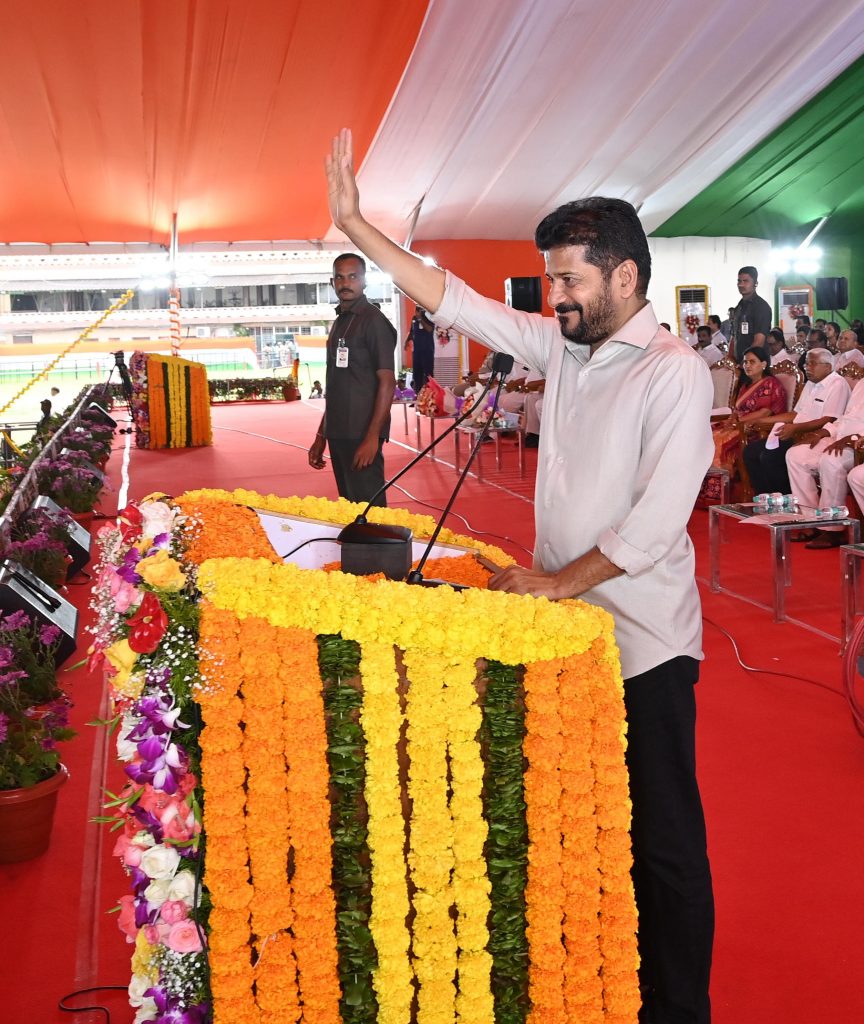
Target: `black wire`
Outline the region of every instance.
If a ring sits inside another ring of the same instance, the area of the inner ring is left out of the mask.
[[[289,557],[306,545],[317,542],[326,542],[339,543],[338,538],[334,536],[328,537],[320,537],[308,539],[300,544],[290,551],[277,557],[284,559]]]
[[[846,696],[842,691],[813,679],[769,668],[762,668],[748,665],[742,660],[736,640],[728,630],[711,620],[703,616],[703,622],[713,627],[729,639],[739,665],[746,671],[756,674],[767,674],[803,682],[823,689],[845,700]]]
[[[106,1024],[111,1018],[109,1009],[101,1005],[93,1005],[74,1007],[66,1005],[67,1000],[86,995],[90,993],[105,991],[128,991],[128,985],[102,985],[73,991],[62,996],[58,1002],[58,1007],[62,1012],[71,1013],[100,1012],[105,1015]]]

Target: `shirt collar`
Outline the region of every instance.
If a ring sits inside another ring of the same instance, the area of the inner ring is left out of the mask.
[[[344,308],[343,308],[341,303],[337,304],[335,308],[337,315],[341,315],[345,313],[359,313],[363,307],[369,304],[365,295],[361,294],[358,298]]]

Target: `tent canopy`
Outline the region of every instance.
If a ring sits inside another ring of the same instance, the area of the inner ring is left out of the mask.
[[[864,8],[853,0],[808,0],[796,6],[781,0],[648,0],[638,5],[611,0],[600,6],[581,0],[398,0],[365,0],[338,7],[311,0],[92,0],[81,4],[7,0],[0,46],[0,242],[168,242],[174,212],[181,242],[335,239],[327,212],[321,165],[330,138],[343,124],[353,127],[365,211],[398,238],[405,238],[419,206],[415,237],[429,239],[529,239],[539,218],[556,204],[589,193],[621,196],[637,204],[647,231],[761,234],[794,228],[835,210],[861,219],[864,192],[854,169],[862,141]],[[770,135],[772,148],[741,160]],[[847,69],[821,102],[817,95]],[[796,127],[782,126],[804,107]]]

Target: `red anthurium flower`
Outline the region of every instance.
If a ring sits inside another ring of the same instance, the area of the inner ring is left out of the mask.
[[[121,532],[121,536],[124,543],[136,540],[141,535],[142,529],[143,517],[139,509],[133,504],[129,504],[118,514],[118,518]]]
[[[137,610],[127,621],[130,631],[128,639],[129,647],[135,652],[141,654],[149,654],[154,652],[165,634],[168,624],[168,619],[156,595],[151,592],[147,592]]]

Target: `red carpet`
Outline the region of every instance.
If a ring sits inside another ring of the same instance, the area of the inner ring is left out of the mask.
[[[864,748],[839,692],[841,663],[835,643],[792,624],[774,624],[768,611],[703,587],[706,659],[698,688],[700,777],[706,808],[717,904],[717,931],[712,991],[715,1024],[843,1024],[864,1019],[861,922],[864,888],[860,859],[864,843]],[[103,1015],[81,1013],[74,1018],[55,1009],[65,992],[96,984],[127,984],[130,950],[107,910],[126,889],[124,874],[109,853],[114,840],[87,821],[98,809],[99,754],[105,733],[83,724],[101,714],[99,689],[80,669],[71,676],[78,736],[65,756],[73,777],[61,794],[52,846],[45,856],[24,865],[0,867],[0,889],[7,925],[0,968],[1,1024],[104,1021]],[[304,455],[321,413],[320,403],[233,406],[214,409],[215,441],[213,448],[175,452],[130,451],[131,499],[158,489],[175,493],[198,486],[245,487],[267,493],[336,496],[331,473],[310,471]],[[536,451],[526,451],[527,474],[519,478],[514,444],[505,442],[503,471],[496,471],[491,444],[484,451],[484,483],[468,480],[448,525],[459,532],[472,532],[527,561],[533,535],[532,494]],[[839,635],[838,552],[805,552],[796,545],[788,613],[824,632]],[[768,539],[764,531],[732,524],[723,551],[723,583],[749,597],[769,604]],[[438,463],[425,459],[407,475],[390,503],[432,513],[443,506],[456,480],[452,443],[445,439]],[[390,475],[407,462],[414,442],[413,415],[407,435],[401,409],[396,409],[386,459]],[[707,512],[696,511],[691,522],[700,576],[707,579]],[[717,627],[727,629],[739,644],[744,662],[811,681],[744,672],[730,642]],[[133,1020],[121,992],[105,1000],[112,1008],[112,1024]],[[109,462],[113,486],[121,486],[122,449]],[[87,587],[70,587],[72,598],[86,608]],[[104,499],[107,513],[116,508],[116,493]],[[112,765],[109,787],[118,780]]]

